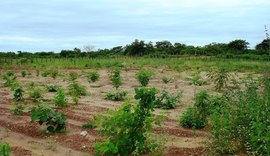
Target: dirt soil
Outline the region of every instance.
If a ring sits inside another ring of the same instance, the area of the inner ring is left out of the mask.
[[[69,102],[70,106],[61,110],[68,118],[67,131],[61,134],[49,135],[45,133],[45,127],[39,125],[35,123],[31,123],[30,116],[26,113],[20,116],[16,116],[11,113],[9,109],[13,101],[13,92],[8,88],[3,87],[3,80],[0,80],[0,140],[9,143],[12,148],[12,155],[17,156],[55,156],[78,156],[93,155],[93,144],[102,137],[96,133],[96,129],[83,129],[81,126],[83,122],[93,120],[93,115],[104,112],[109,109],[114,109],[120,106],[123,102],[116,102],[103,99],[107,92],[114,90],[110,82],[107,70],[99,70],[100,78],[96,83],[88,83],[86,76],[81,76],[78,80],[81,84],[87,87],[88,95],[83,97],[79,100],[79,104],[74,105],[69,96]],[[182,102],[178,104],[176,108],[171,110],[166,110],[156,109],[155,114],[164,113],[168,116],[161,127],[155,127],[154,132],[159,134],[166,135],[167,141],[165,155],[178,156],[203,155],[208,136],[206,130],[200,130],[194,131],[189,129],[185,129],[179,126],[178,120],[180,115],[184,112],[186,107],[192,104],[195,90],[208,90],[213,91],[213,86],[208,84],[194,88],[186,78],[189,74],[186,72],[178,73],[175,71],[161,69],[157,71],[155,76],[151,80],[149,86],[155,87],[160,90],[164,89],[175,94],[182,90],[183,92],[183,98]],[[68,84],[67,76],[62,76],[55,79],[48,77],[36,76],[35,71],[31,71],[32,74],[25,77],[21,77],[20,70],[16,70],[16,75],[20,84],[26,92],[25,97],[28,97],[27,86],[30,82],[34,82],[39,88],[43,90],[43,97],[46,99],[52,99],[55,93],[48,93],[43,85],[54,84],[59,85],[65,89]],[[130,97],[135,96],[134,88],[140,86],[135,77],[136,70],[128,70],[121,73],[124,84],[118,89],[127,91]],[[162,81],[162,76],[169,76],[173,78],[172,82],[165,85]],[[73,71],[81,73],[81,70],[73,70],[72,69],[59,71],[67,74]],[[81,132],[86,130],[89,134],[85,137],[80,135]],[[28,103],[34,103],[29,100]],[[203,76],[204,80],[207,77]]]

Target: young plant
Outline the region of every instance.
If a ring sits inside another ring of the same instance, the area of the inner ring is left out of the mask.
[[[89,129],[87,128],[93,129],[97,127],[95,124],[96,123],[92,121],[90,122],[85,122],[82,124],[82,128]]]
[[[57,92],[58,88],[59,89],[61,88],[57,85],[47,85],[46,88],[48,92]]]
[[[56,70],[51,70],[50,74],[53,79],[57,79],[56,78],[59,74],[60,73]]]
[[[41,91],[39,89],[35,88],[31,89],[31,91],[29,92],[29,96],[33,101],[37,102],[41,100],[42,98]]]
[[[15,72],[13,71],[9,71],[11,70],[7,71],[6,75],[10,77],[13,76],[15,76]]]
[[[106,95],[106,99],[112,100],[115,101],[122,101],[126,98],[127,94],[127,92],[125,91],[116,91],[114,92],[108,92]]]
[[[87,76],[88,80],[88,82],[95,82],[99,79],[100,75],[97,71],[92,71],[90,72],[89,72]]]
[[[163,76],[162,79],[163,83],[167,84],[171,82],[172,80],[172,78],[167,76]]]
[[[112,70],[110,77],[111,80],[114,87],[117,89],[122,85],[122,79],[120,73],[121,72],[119,68],[115,68],[117,69]]]
[[[67,100],[65,96],[65,94],[63,90],[62,89],[58,89],[56,96],[54,98],[54,104],[57,106],[62,107],[66,107],[68,105]]]
[[[6,75],[4,75],[3,78],[5,80],[4,85],[4,87],[10,87],[11,90],[13,90],[17,88],[18,86],[19,88],[19,85],[16,77],[10,77]]]
[[[69,75],[69,80],[72,81],[76,81],[74,80],[78,79],[79,76],[77,72],[70,72]]]
[[[143,70],[139,71],[136,75],[136,79],[140,82],[142,86],[147,86],[151,77],[154,75],[154,72],[149,70]]]
[[[14,102],[24,102],[25,101],[25,97],[24,99],[23,94],[24,92],[21,87],[19,87],[15,89],[13,96],[15,98],[12,98],[16,101]]]
[[[194,106],[188,108],[186,112],[182,115],[181,115],[179,119],[180,123],[181,126],[187,128],[192,128],[197,129],[204,128],[207,124],[207,118],[209,115],[209,106],[210,108],[209,96],[207,92],[205,91],[201,91],[197,93],[195,97],[195,102]]]
[[[96,123],[100,128],[99,132],[102,134],[107,136],[100,142],[95,143],[94,147],[96,151],[95,155],[132,155],[145,153],[150,152],[146,149],[148,142],[147,133],[151,133],[152,127],[154,120],[154,115],[152,112],[154,109],[155,94],[157,93],[156,89],[152,88],[143,88],[139,89],[135,89],[136,94],[134,99],[140,99],[139,103],[135,106],[128,102],[121,106],[118,110],[114,111],[109,111],[104,115],[97,118]]]
[[[182,94],[182,92],[179,92],[176,96],[170,95],[168,91],[163,90],[160,96],[158,97],[157,98],[155,102],[154,101],[154,106],[155,108],[168,109],[172,109],[176,107],[176,104],[181,102]]]
[[[231,76],[228,71],[224,68],[220,68],[217,70],[213,70],[209,72],[207,76],[213,81],[215,85],[215,89],[216,91],[220,91],[228,86],[227,85],[227,84]]]
[[[15,115],[22,115],[24,113],[24,109],[25,109],[23,105],[18,103],[15,103],[10,106],[10,111]]]
[[[189,80],[189,84],[192,85],[197,86],[201,86],[207,84],[207,82],[203,80],[202,81],[201,72],[199,71],[195,71],[197,72],[194,72],[190,75],[191,76],[186,79]]]
[[[9,144],[8,143],[4,143],[0,142],[0,156],[10,156],[11,153],[11,149]]]
[[[33,106],[33,107],[31,111],[31,121],[32,123],[37,121],[41,126],[44,122],[46,124],[48,133],[49,132],[60,132],[64,130],[65,128],[66,120],[65,116],[52,108],[49,105],[45,104],[40,104]]]
[[[80,96],[86,96],[87,94],[86,88],[78,83],[74,81],[75,82],[72,82],[68,87],[68,91],[69,89],[68,93],[72,98],[73,102],[76,104],[78,104]]]
[[[22,78],[23,76],[24,78],[27,74],[27,72],[25,71],[21,71]]]

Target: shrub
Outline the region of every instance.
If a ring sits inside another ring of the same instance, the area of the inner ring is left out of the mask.
[[[88,81],[91,82],[95,82],[99,79],[100,75],[97,71],[92,71],[88,73],[87,78],[88,76]]]
[[[54,98],[54,103],[56,106],[65,107],[68,105],[67,100],[65,96],[65,94],[63,90],[62,89],[58,89],[56,96]]]
[[[151,77],[155,74],[154,73],[153,71],[146,70],[143,70],[139,71],[136,75],[136,79],[140,82],[142,86],[147,86]]]
[[[37,102],[38,101],[42,99],[41,91],[39,89],[35,88],[34,88],[29,92],[29,96],[32,100]]]
[[[4,143],[0,142],[0,156],[10,156],[11,153],[11,149],[9,144],[8,143]]]
[[[22,78],[23,76],[24,78],[27,74],[27,72],[25,71],[21,71]]]
[[[204,128],[206,126],[207,122],[206,118],[203,117],[197,109],[197,108],[193,106],[194,107],[188,107],[186,112],[181,116],[180,117],[180,124],[182,127],[189,128],[193,128],[197,129]]]
[[[15,115],[22,115],[24,112],[24,108],[22,104],[14,103],[16,104],[12,104],[10,107],[10,111]]]
[[[139,89],[135,89],[135,99],[140,99],[139,103],[135,106],[128,102],[121,106],[118,110],[114,111],[109,111],[104,115],[97,118],[96,123],[100,128],[99,133],[109,136],[103,140],[94,144],[94,147],[96,151],[95,155],[137,155],[143,153],[150,152],[146,149],[148,142],[147,133],[151,133],[152,125],[154,121],[153,108],[153,103],[155,100],[156,89],[152,88],[143,88]],[[154,149],[154,147],[151,148]]]
[[[4,75],[3,78],[5,80],[4,85],[4,87],[10,87],[12,91],[13,90],[17,88],[18,86],[19,88],[19,85],[16,77],[10,77],[6,75]]]
[[[87,94],[87,92],[85,86],[83,86],[76,82],[71,83],[68,87],[69,91],[69,95],[71,95],[75,94],[79,96],[86,96]]]
[[[97,127],[95,124],[95,122],[85,122],[82,124],[82,128],[88,128],[93,129]]]
[[[227,87],[227,84],[231,76],[228,71],[224,68],[219,68],[218,70],[214,70],[210,71],[207,75],[210,79],[211,80],[214,82],[216,91],[221,91],[222,89]]]
[[[50,74],[53,79],[56,79],[57,75],[58,77],[59,72],[56,70],[52,70],[51,69]]]
[[[112,100],[115,101],[122,101],[126,98],[127,94],[127,92],[125,91],[116,91],[114,92],[110,92],[106,94],[106,99]]]
[[[120,75],[120,71],[121,72],[119,68],[115,68],[115,69],[111,71],[110,79],[111,79],[113,85],[117,90],[122,84],[122,79]]]
[[[13,76],[15,76],[15,72],[13,71],[7,71],[6,75],[10,77]]]
[[[210,118],[212,139],[210,146],[213,152],[220,154],[235,154],[241,151],[245,151],[251,155],[270,155],[270,122],[269,118],[270,114],[270,81],[268,76],[267,82],[266,80],[264,86],[264,90],[262,93],[257,91],[257,87],[256,83],[247,84],[246,89],[242,91],[240,90],[231,94],[234,96],[227,96],[229,99],[227,104],[220,110],[213,113]]]
[[[201,72],[199,71],[195,71],[197,72],[192,73],[190,77],[187,78],[187,80],[188,80],[190,85],[201,86],[207,84],[207,82],[203,80],[202,81]]]
[[[69,75],[69,80],[71,81],[75,81],[79,76],[77,72],[70,72]]]
[[[17,102],[24,102],[25,98],[24,100],[23,93],[24,91],[20,88],[22,87],[17,87],[19,88],[15,89],[13,96],[14,98],[13,99]]]
[[[167,76],[166,76],[162,77],[162,79],[163,83],[167,84],[172,81],[172,78]]]
[[[48,92],[57,92],[58,88],[59,89],[61,88],[57,85],[47,85],[46,88]]]
[[[50,75],[50,71],[45,71],[40,75],[43,77],[48,77]],[[39,75],[39,72],[38,73]]]
[[[194,106],[188,108],[186,112],[182,115],[180,117],[180,125],[187,128],[193,128],[197,129],[204,128],[207,124],[207,119],[210,113],[209,108],[210,108],[210,104],[209,99],[210,97],[207,91],[199,91],[195,96],[195,102]]]
[[[171,95],[166,91],[164,89],[159,97],[158,96],[155,102],[154,103],[154,107],[157,108],[167,109],[171,109],[175,108],[177,103],[181,102],[182,94],[182,92],[179,93],[175,96]]]
[[[33,107],[31,111],[31,122],[34,122],[38,121],[38,122],[41,126],[44,122],[45,123],[47,127],[47,131],[50,132],[60,132],[65,129],[65,127],[66,119],[64,115],[60,113],[56,110],[55,110],[48,105],[46,104],[40,104],[33,106]]]

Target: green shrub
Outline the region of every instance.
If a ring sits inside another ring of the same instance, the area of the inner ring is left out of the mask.
[[[199,111],[198,111],[196,107],[192,106],[194,107],[188,107],[185,113],[181,116],[180,117],[180,125],[183,127],[188,128],[192,128],[197,129],[204,128],[207,124],[207,119],[201,115]]]
[[[27,74],[27,72],[25,71],[21,71],[22,78],[23,76],[24,78]]]
[[[66,99],[64,91],[62,89],[58,89],[57,93],[54,98],[54,103],[56,106],[65,107],[68,105],[67,99]]]
[[[15,76],[15,72],[13,71],[7,71],[6,75],[10,77],[13,76]]]
[[[50,75],[50,71],[45,71],[40,75],[43,77],[48,77]],[[38,73],[39,75],[39,72]]]
[[[211,130],[212,138],[210,146],[214,153],[223,154],[235,154],[241,151],[245,151],[251,155],[270,155],[270,122],[269,118],[270,114],[270,81],[268,76],[268,80],[265,81],[264,87],[264,91],[262,92],[257,91],[257,86],[255,82],[253,83],[247,84],[246,89],[242,91],[239,90],[230,94],[230,96],[226,95],[229,99],[227,104],[223,106],[223,108],[213,113],[210,118]]]
[[[162,77],[162,79],[163,83],[167,84],[172,81],[172,78],[167,76],[166,76]]]
[[[72,81],[76,81],[74,80],[78,79],[79,76],[77,72],[70,72],[69,75],[69,80]]]
[[[56,78],[59,74],[58,70],[52,70],[51,69],[50,74],[53,79],[57,79]]]
[[[193,128],[197,129],[204,128],[207,124],[207,119],[210,114],[210,104],[209,99],[210,97],[207,91],[199,91],[195,96],[195,102],[194,106],[188,108],[186,112],[182,115],[180,117],[180,124],[182,127],[189,128]]]
[[[68,87],[69,93],[68,91],[69,95],[70,95],[77,94],[75,95],[82,96],[86,96],[87,94],[86,87],[79,84],[80,83],[75,82],[71,83]]]
[[[207,82],[203,80],[202,81],[201,72],[199,71],[197,71],[193,73],[186,79],[188,80],[190,85],[201,86],[207,84]]]
[[[157,108],[167,109],[171,109],[175,108],[177,103],[181,102],[182,94],[182,92],[179,93],[175,96],[171,95],[166,91],[164,89],[159,97],[158,96],[155,102],[154,103],[154,107]]]
[[[114,92],[110,92],[106,94],[106,99],[112,100],[115,101],[122,101],[126,98],[127,94],[127,92],[125,91],[116,91]]]
[[[96,151],[95,155],[138,155],[144,153],[151,152],[146,149],[147,145],[149,145],[147,133],[151,133],[152,125],[154,121],[153,108],[153,103],[155,100],[156,89],[152,88],[142,88],[140,89],[135,89],[136,94],[134,99],[140,99],[139,103],[135,106],[128,102],[121,106],[118,110],[114,111],[110,110],[105,114],[97,118],[96,123],[100,128],[99,133],[107,136],[100,142],[95,143],[94,147]],[[152,149],[156,149],[153,146]]]
[[[10,111],[15,115],[22,115],[24,113],[24,109],[25,109],[23,105],[22,104],[14,103],[16,104],[12,104],[10,107]]]
[[[97,127],[95,124],[95,122],[85,122],[82,124],[82,128],[88,128],[93,129]]]
[[[99,79],[100,75],[97,71],[92,71],[90,72],[89,72],[87,76],[88,80],[88,82],[95,82]]]
[[[154,73],[153,71],[146,70],[143,70],[139,71],[136,75],[136,79],[140,82],[142,86],[147,86],[151,77],[155,74]]]
[[[9,144],[8,143],[4,143],[0,142],[0,156],[10,156],[11,153],[11,149]]]
[[[58,88],[59,89],[61,88],[57,85],[47,85],[46,88],[48,92],[57,92]]]
[[[36,122],[37,120],[40,125],[41,125],[44,123],[46,124],[48,133],[49,132],[60,132],[65,129],[66,120],[65,116],[52,108],[49,105],[45,104],[40,104],[33,106],[31,112],[31,122]]]
[[[119,68],[116,68],[111,71],[110,79],[112,82],[113,86],[117,89],[122,85],[122,79],[120,73],[121,72]]]
[[[21,87],[19,87],[15,89],[13,96],[14,98],[13,99],[17,102],[24,102],[25,100],[25,98],[23,96],[23,92],[24,92]]]
[[[35,88],[34,88],[29,92],[29,96],[33,101],[37,101],[36,102],[41,100],[42,98],[41,91],[39,89]]]
[[[230,79],[231,75],[232,74],[229,74],[228,70],[227,70],[224,68],[218,68],[220,69],[210,71],[207,75],[210,79],[215,85],[215,87],[216,91],[220,91],[225,88],[227,87],[229,79]]]
[[[17,88],[18,86],[19,88],[19,85],[16,77],[10,77],[6,75],[4,75],[3,78],[4,81],[5,79],[4,86],[5,87],[10,87],[12,91],[13,90]]]

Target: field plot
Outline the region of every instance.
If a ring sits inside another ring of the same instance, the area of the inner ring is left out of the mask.
[[[113,69],[68,69],[48,70],[18,69],[14,68],[11,70],[1,70],[2,76],[5,74],[16,77],[17,85],[12,84],[7,87],[7,81],[13,78],[0,79],[0,90],[0,141],[9,143],[12,155],[18,156],[43,155],[47,156],[52,155],[77,155],[94,155],[95,151],[94,144],[102,140],[108,136],[99,133],[101,128],[93,124],[98,114],[103,116],[107,110],[115,110],[128,100],[131,103],[136,104],[140,101],[135,99],[135,88],[142,87],[138,80],[138,69],[122,69],[120,72],[121,82],[117,87],[117,75],[115,81],[113,81]],[[196,97],[199,97],[200,91],[205,90],[212,95],[222,95],[217,89],[230,88],[236,87],[233,82],[243,78],[249,77],[247,73],[240,73],[230,72],[230,75],[238,75],[233,79],[218,88],[207,72],[189,71],[188,70],[179,72],[166,68],[155,69],[149,66],[146,71],[153,72],[147,87],[151,88],[154,87],[159,91],[156,95],[163,99],[168,95],[171,101],[172,105],[160,105],[155,106],[154,115],[162,115],[163,119],[160,126],[155,124],[152,130],[155,137],[159,138],[160,142],[160,149],[156,149],[154,154],[147,152],[142,155],[160,155],[168,155],[175,156],[203,155],[207,151],[211,137],[209,126],[201,126],[205,128],[196,129],[198,125],[194,125],[189,128],[183,128],[189,125],[180,124],[179,117],[186,113],[186,109],[196,103]],[[58,133],[48,133],[45,123],[41,126],[36,122],[31,122],[31,111],[27,106],[40,104],[49,104],[55,110],[59,111],[67,118],[65,126],[65,130]],[[79,95],[70,91],[71,84],[78,84],[85,87],[86,95]],[[15,94],[19,86],[22,90],[24,104],[14,104],[21,100],[17,95],[17,102]],[[124,95],[116,95],[113,93],[122,91]],[[253,75],[254,78],[260,75]],[[97,78],[92,78],[94,74]],[[64,107],[60,106],[62,103]]]

